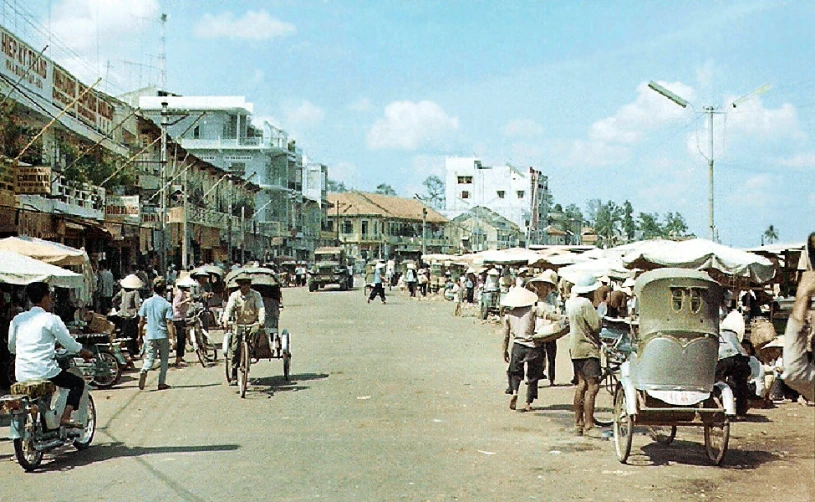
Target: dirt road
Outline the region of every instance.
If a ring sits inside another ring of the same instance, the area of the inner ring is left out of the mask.
[[[541,398],[530,413],[509,410],[497,325],[452,315],[452,304],[441,301],[415,301],[394,290],[385,304],[367,304],[361,291],[323,291],[311,293],[302,288],[285,290],[282,324],[293,332],[292,382],[283,381],[281,361],[262,361],[252,366],[252,385],[245,401],[224,383],[222,365],[169,371],[170,391],[155,392],[155,372],[150,375],[147,391],[137,391],[135,373],[129,373],[116,389],[95,392],[100,424],[92,449],[49,456],[38,473],[25,474],[13,460],[12,443],[0,440],[0,500],[320,500],[343,501],[392,500],[721,500],[771,499],[780,501],[815,500],[815,409],[795,404],[751,412],[749,421],[734,423],[724,468],[711,467],[705,456],[701,429],[682,429],[671,447],[660,446],[637,430],[629,466],[617,463],[611,442],[572,436],[571,369],[565,347],[559,351],[557,386],[541,388]],[[611,402],[604,396],[599,407]]]

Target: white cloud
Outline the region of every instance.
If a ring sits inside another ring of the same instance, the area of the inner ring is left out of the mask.
[[[806,137],[798,122],[796,108],[787,102],[776,109],[765,108],[759,97],[754,97],[739,104],[735,109],[731,107],[727,111],[727,127],[744,134],[759,137],[789,137],[802,140]]]
[[[411,102],[407,101],[398,101],[390,103],[385,109],[384,117],[376,121],[367,134],[367,145],[373,149],[392,149],[415,150],[423,146],[439,145],[459,128],[459,118],[448,115],[437,103],[430,101]]]
[[[327,166],[329,179],[339,182],[343,182],[348,189],[360,187],[361,176],[355,164],[348,162],[338,162]]]
[[[141,20],[147,18],[158,19],[159,7],[158,0],[130,0],[126,2],[113,2],[106,0],[63,0],[52,9],[51,29],[54,35],[74,50],[80,51],[97,48],[97,35],[100,44],[120,40],[123,34],[131,34],[143,25]]]
[[[808,154],[799,154],[784,158],[777,159],[778,164],[785,167],[800,168],[815,168],[815,153],[810,153]]]
[[[249,10],[240,17],[236,17],[232,12],[225,12],[215,15],[207,13],[203,15],[194,29],[194,34],[200,38],[221,38],[253,40],[267,40],[275,38],[282,38],[294,35],[297,31],[294,25],[272,17],[264,10],[256,11]]]
[[[362,113],[369,111],[371,108],[371,101],[367,98],[362,98],[348,105],[348,109],[355,112]]]
[[[703,65],[696,68],[696,80],[699,86],[703,88],[708,88],[712,83],[714,75],[714,63],[712,59],[708,59]]]
[[[753,209],[766,207],[775,197],[771,192],[777,187],[783,184],[783,180],[776,176],[765,174],[751,176],[743,183],[741,187],[737,187],[727,198],[727,201],[734,206],[743,207],[747,207]]]
[[[312,127],[321,123],[324,117],[324,112],[321,108],[306,100],[302,100],[299,104],[293,105],[290,104],[284,105],[284,113],[285,127],[290,127],[294,130],[298,130],[303,128]]]
[[[543,127],[532,119],[516,119],[509,122],[502,127],[502,134],[506,137],[529,139],[543,134]]]

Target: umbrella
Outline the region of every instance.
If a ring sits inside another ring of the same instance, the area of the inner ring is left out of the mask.
[[[190,271],[190,275],[197,275],[203,273],[209,274],[216,275],[223,278],[224,272],[220,267],[213,265],[204,265],[194,269]]]
[[[665,241],[650,247],[633,251],[623,256],[622,261],[627,268],[636,268],[649,269],[665,267],[687,268],[701,270],[716,270],[725,275],[745,278],[759,284],[764,283],[772,279],[775,274],[775,267],[771,261],[756,254],[722,245],[703,239],[694,239],[680,242]]]
[[[243,267],[232,271],[226,276],[225,281],[228,288],[237,288],[237,283],[233,280],[239,273],[245,273],[251,277],[253,285],[279,286],[280,282],[276,273],[272,269],[260,267]]]
[[[65,269],[13,252],[0,250],[0,283],[5,283],[19,285],[25,285],[35,282],[45,282],[53,286],[68,288],[81,288],[83,284],[83,276]]]

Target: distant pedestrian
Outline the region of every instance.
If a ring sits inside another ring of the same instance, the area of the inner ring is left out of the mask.
[[[140,352],[138,338],[138,314],[141,304],[141,300],[139,290],[142,286],[142,283],[136,275],[131,274],[120,281],[122,289],[116,296],[120,298],[119,307],[119,315],[121,319],[122,327],[121,326],[122,337],[129,340],[126,342],[128,351],[134,359]]]
[[[178,280],[176,287],[177,291],[173,298],[172,304],[173,316],[173,324],[175,325],[176,345],[176,357],[175,366],[180,367],[185,364],[184,359],[186,345],[187,321],[188,310],[192,299],[190,293],[190,288],[195,285],[195,281],[188,277]]]
[[[408,263],[406,266],[405,278],[404,281],[408,288],[411,297],[415,297],[418,280],[418,276],[416,271],[416,267],[414,263]]]
[[[381,300],[382,304],[386,303],[385,291],[384,290],[384,272],[385,264],[381,262],[376,265],[374,273],[373,284],[373,289],[372,289],[368,299],[369,304],[377,295],[381,296]]]
[[[100,308],[100,313],[105,314],[109,313],[112,307],[112,299],[114,295],[114,287],[115,283],[113,275],[105,261],[100,264],[100,270],[97,288],[99,292]]]
[[[158,381],[158,390],[163,390],[171,388],[166,383],[166,377],[169,361],[170,344],[169,337],[174,334],[173,315],[172,305],[164,297],[166,286],[165,279],[160,277],[153,280],[153,296],[144,302],[139,311],[139,332],[143,334],[147,348],[143,366],[139,378],[139,389],[143,391],[146,381],[147,373],[152,367],[157,357],[160,361],[160,369]]]

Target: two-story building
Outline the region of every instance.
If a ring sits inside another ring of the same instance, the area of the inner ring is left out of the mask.
[[[494,211],[485,207],[478,206],[467,212],[460,214],[452,220],[458,232],[462,251],[475,252],[493,249],[503,249],[526,246],[526,236],[518,225]]]
[[[349,255],[367,260],[378,258],[418,258],[422,253],[423,248],[428,253],[447,253],[458,249],[458,242],[450,235],[447,227],[449,220],[419,200],[355,191],[342,193],[328,193],[328,200],[330,207],[327,214],[327,231],[335,233],[337,241],[343,245]]]

